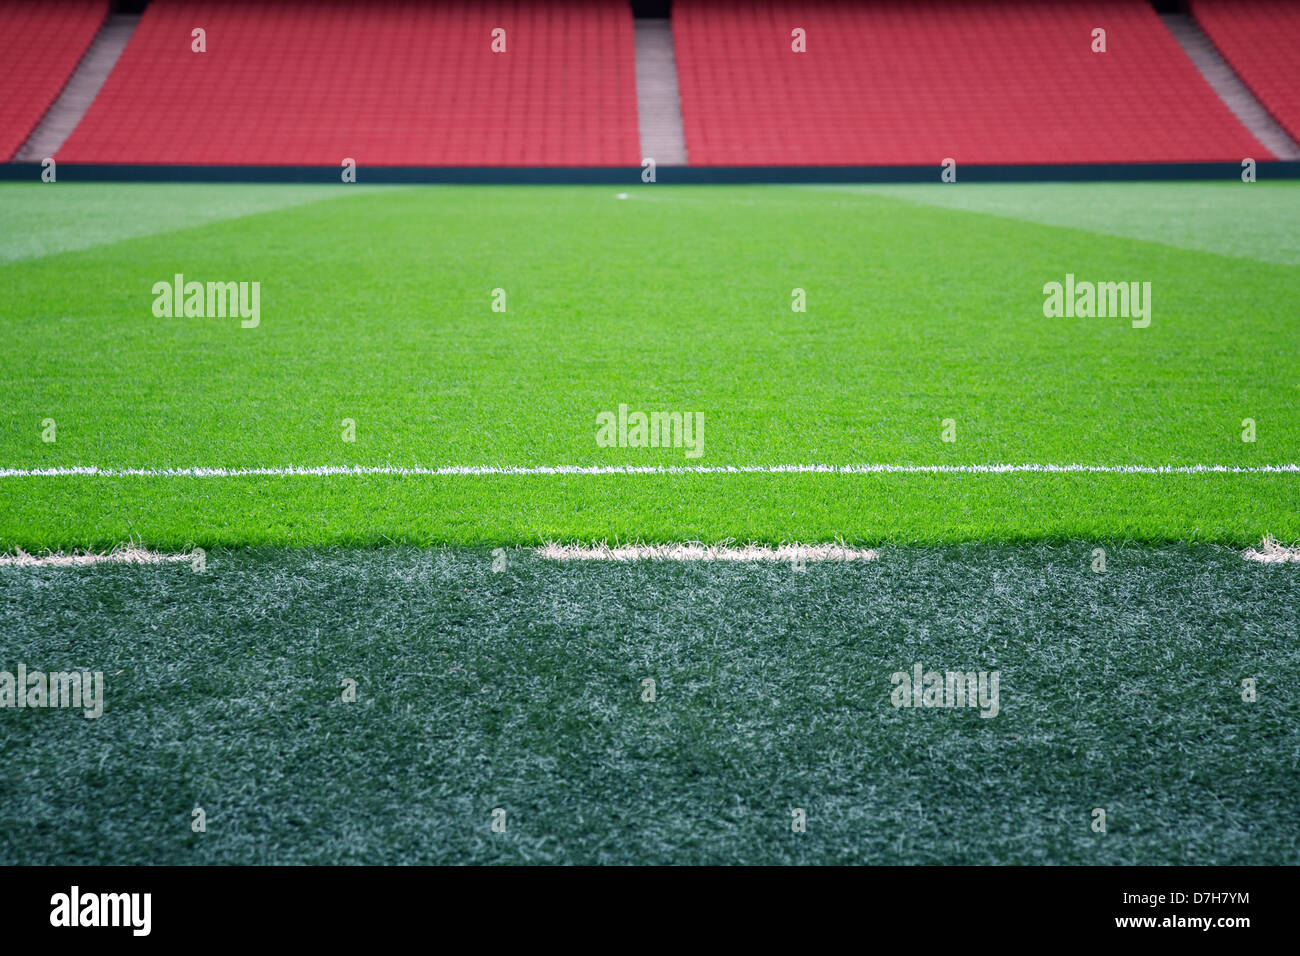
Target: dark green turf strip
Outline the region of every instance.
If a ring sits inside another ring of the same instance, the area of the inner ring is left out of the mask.
[[[1091,543],[886,549],[877,564],[843,566],[636,565],[551,565],[514,550],[499,574],[488,551],[215,550],[202,576],[183,566],[0,570],[0,669],[89,667],[107,674],[106,713],[96,721],[66,711],[0,710],[0,858],[14,863],[539,862],[1300,863],[1300,690],[1300,590],[1295,566],[1257,566],[1217,546],[1110,547],[1104,575],[1091,571]],[[889,675],[914,666],[1000,672],[999,715],[982,720],[974,710],[894,709]],[[791,807],[808,811],[807,833],[790,833]],[[208,833],[191,833],[191,810],[206,809]],[[490,812],[507,810],[507,833],[490,833]],[[1109,814],[1104,837],[1088,828],[1096,807]],[[359,700],[340,701],[342,679],[358,680]],[[1258,680],[1258,701],[1242,702],[1241,680]],[[657,680],[657,701],[640,700],[645,677]]]

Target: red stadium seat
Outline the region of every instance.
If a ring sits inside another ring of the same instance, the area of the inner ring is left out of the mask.
[[[1145,0],[1098,0],[1086,3],[974,2],[931,0],[853,5],[815,0],[675,0],[672,19],[687,149],[691,165],[802,165],[938,164],[947,156],[963,163],[1067,163],[1209,161],[1272,157],[1225,107]],[[1091,52],[1093,28],[1106,30],[1107,53]],[[806,30],[806,53],[791,51],[793,29]]]
[[[56,158],[71,162],[199,164],[337,165],[347,156],[364,165],[581,166],[638,165],[639,155],[632,14],[621,0],[561,0],[547,4],[467,0],[455,3],[399,2],[374,4],[359,0],[267,4],[154,0],[94,104]],[[207,53],[191,52],[191,30],[205,29]],[[492,30],[506,29],[506,53],[491,52]]]
[[[1300,139],[1300,3],[1289,0],[1196,0],[1192,7],[1193,14],[1224,57],[1256,97],[1295,141]]]
[[[9,161],[27,139],[58,96],[94,38],[108,11],[107,0],[46,0],[38,3],[0,0],[0,161]]]

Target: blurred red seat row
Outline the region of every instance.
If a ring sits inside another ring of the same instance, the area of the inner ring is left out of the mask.
[[[817,0],[675,0],[672,20],[687,149],[691,165],[878,164],[938,164],[948,156],[960,163],[1074,163],[1239,160],[1244,157],[1272,158],[1218,98],[1145,0],[1043,3],[1026,0],[921,0],[853,5]],[[1095,29],[1105,30],[1106,52],[1093,52]],[[801,30],[806,52],[794,52],[795,30]]]
[[[640,162],[631,7],[619,0],[559,0],[546,4],[476,0],[448,3],[335,0],[267,4],[154,0],[95,102],[56,158],[78,162],[337,165],[347,156],[363,165],[636,165]],[[191,32],[205,30],[206,53],[191,52]],[[492,30],[505,29],[505,53],[492,52]]]
[[[58,96],[90,44],[108,12],[108,0],[46,0],[40,3],[0,0],[0,161],[9,161],[27,139]]]
[[[1291,0],[1195,0],[1192,6],[1193,14],[1224,57],[1278,123],[1288,132],[1292,139],[1300,141],[1300,4]]]

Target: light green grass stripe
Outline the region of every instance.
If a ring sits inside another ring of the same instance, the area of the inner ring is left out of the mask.
[[[982,213],[1029,222],[1080,229],[1105,235],[1160,242],[1175,247],[1289,265],[1300,264],[1300,182],[1154,183],[1089,183],[953,184],[846,185],[805,187],[841,193],[871,194],[962,211]]]
[[[149,236],[353,194],[369,187],[355,186],[231,184],[57,183],[50,184],[0,183],[0,264],[115,243],[127,239]]]

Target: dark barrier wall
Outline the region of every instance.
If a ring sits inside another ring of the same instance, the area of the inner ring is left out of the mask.
[[[562,184],[635,185],[643,183],[641,167],[357,167],[357,181],[372,184]],[[1078,181],[1241,180],[1242,168],[1238,162],[1160,164],[1006,165],[958,165],[957,183]],[[341,183],[340,167],[288,166],[221,166],[57,164],[56,171],[58,182],[190,182]],[[940,183],[940,166],[811,167],[657,167],[657,184],[899,183]],[[1300,178],[1300,162],[1258,162],[1255,173],[1258,180]],[[38,164],[0,164],[0,180],[40,181],[42,167]]]

